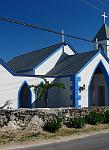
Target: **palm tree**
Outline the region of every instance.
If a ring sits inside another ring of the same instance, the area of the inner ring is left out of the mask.
[[[53,88],[51,87],[56,87],[61,89],[65,89],[65,87],[63,83],[51,83],[44,78],[41,78],[45,81],[40,83],[41,84],[35,85],[30,85],[29,88],[34,88],[34,90],[35,96],[37,92],[37,98],[40,99],[44,99],[46,107],[48,107],[48,93],[49,89]]]

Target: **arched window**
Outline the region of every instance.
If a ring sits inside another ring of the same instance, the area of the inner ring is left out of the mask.
[[[32,100],[31,95],[31,91],[28,87],[28,85],[26,81],[22,84],[22,85],[19,91],[18,97],[19,95],[18,100],[19,98],[18,107],[21,108],[31,108],[31,98]]]

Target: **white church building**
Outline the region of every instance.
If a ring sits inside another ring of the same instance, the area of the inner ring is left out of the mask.
[[[95,36],[93,41],[98,43],[94,43],[94,47],[93,51],[78,53],[68,42],[64,42],[60,43],[24,54],[17,56],[8,62],[6,63],[0,58],[0,71],[1,75],[0,80],[0,107],[8,100],[11,102],[10,107],[13,109],[26,108],[45,107],[44,105],[36,101],[37,99],[37,94],[36,97],[32,88],[28,90],[25,96],[25,88],[29,85],[35,85],[39,84],[42,80],[42,76],[46,78],[51,82],[59,82],[65,84],[65,90],[61,89],[53,88],[49,90],[48,97],[48,107],[52,108],[57,107],[71,107],[78,108],[94,106],[105,106],[109,105],[109,46],[109,29],[107,25],[103,24],[101,28]]]

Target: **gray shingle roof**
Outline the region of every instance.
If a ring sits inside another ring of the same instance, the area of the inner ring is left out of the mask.
[[[66,42],[61,42],[63,43],[56,44],[42,49],[33,51],[22,55],[16,57],[11,60],[7,63],[10,68],[15,72],[19,72],[23,70],[23,71],[27,70],[31,70],[36,66],[40,64],[42,62],[49,56],[54,52],[60,47],[61,47],[61,46],[66,44]]]
[[[109,27],[105,24],[104,23],[94,38],[93,41],[96,41],[96,37],[98,41],[109,39]]]
[[[78,54],[66,56],[66,58],[65,58],[59,63],[49,72],[46,74],[49,76],[56,76],[54,77],[59,76],[64,76],[76,74],[82,67],[88,63],[91,58],[95,56],[98,52],[98,50],[93,50],[95,51],[86,52]]]

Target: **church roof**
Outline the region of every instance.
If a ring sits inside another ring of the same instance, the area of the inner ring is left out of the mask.
[[[69,55],[67,56],[59,63],[49,72],[48,71],[47,76],[55,76],[55,77],[59,76],[63,76],[72,75],[78,73],[79,70],[88,63],[91,58],[95,56],[98,52],[98,50],[93,50],[95,51],[86,52],[73,55]]]
[[[37,50],[21,55],[16,57],[11,60],[7,63],[8,65],[13,71],[18,73],[18,72],[22,71],[31,70],[33,69],[38,65],[45,60],[52,54],[60,47],[63,45],[66,45],[66,42],[61,42],[63,43],[59,43],[45,48],[39,49],[41,50]],[[71,49],[74,51],[76,51],[73,48]]]
[[[94,38],[93,41],[96,41],[96,37],[98,41],[109,39],[109,27],[105,24],[104,23]]]

